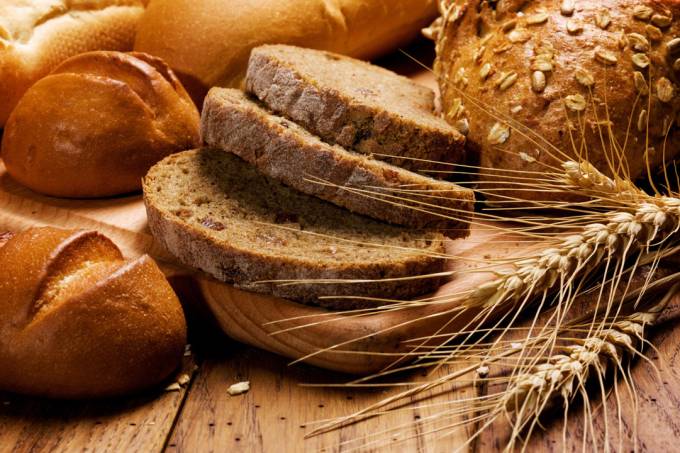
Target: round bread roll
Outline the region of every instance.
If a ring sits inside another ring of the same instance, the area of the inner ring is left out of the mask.
[[[5,124],[10,113],[25,91],[34,83],[48,73],[62,61],[79,53],[94,50],[132,50],[137,23],[143,12],[143,2],[139,0],[0,0],[0,101],[0,128]]]
[[[30,88],[10,116],[4,132],[1,154],[9,174],[23,185],[43,194],[62,197],[101,197],[128,193],[141,190],[141,179],[152,165],[171,153],[199,146],[199,113],[184,89],[168,67],[160,60],[145,54],[96,51],[72,57]]]
[[[49,228],[33,228],[11,237],[0,235],[0,364],[0,390],[54,398],[88,398],[128,394],[156,385],[169,376],[180,365],[186,341],[186,323],[180,303],[164,276],[153,260],[146,256],[133,261],[125,261],[117,247],[105,237],[97,233]]]
[[[436,70],[440,80],[445,115],[452,123],[469,125],[468,143],[481,151],[482,178],[488,182],[499,181],[499,172],[483,170],[487,168],[544,173],[566,158],[587,159],[606,174],[637,178],[673,160],[680,150],[678,81],[680,63],[680,1],[605,0],[596,2],[566,0],[512,1],[458,1],[451,4],[439,24]],[[551,194],[537,191],[521,191],[521,198],[546,199]],[[512,187],[508,179],[494,187]],[[508,195],[507,191],[495,195]]]
[[[436,0],[267,0],[152,0],[140,22],[134,49],[162,57],[176,72],[199,106],[208,89],[214,86],[237,87],[244,77],[250,50],[258,45],[270,43],[290,44],[327,50],[359,58],[369,59],[396,48],[414,38],[422,27],[436,15]]]

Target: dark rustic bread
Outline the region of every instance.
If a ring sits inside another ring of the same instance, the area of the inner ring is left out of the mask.
[[[392,72],[355,59],[327,52],[282,45],[266,45],[254,49],[251,54],[246,79],[246,89],[264,102],[270,109],[291,119],[328,142],[366,154],[375,154],[375,157],[414,171],[443,167],[433,163],[415,159],[453,163],[466,162],[464,138],[458,131],[434,114],[434,92]],[[383,155],[398,157],[388,158]]]
[[[302,194],[260,174],[257,169],[233,154],[206,148],[184,152],[168,157],[152,168],[143,183],[150,228],[155,238],[183,263],[202,270],[223,281],[232,282],[241,288],[335,308],[351,308],[376,304],[366,300],[319,299],[323,296],[351,296],[408,299],[434,290],[439,284],[439,278],[356,283],[310,284],[281,285],[271,281],[278,280],[358,279],[370,280],[408,277],[441,272],[444,267],[442,235],[438,233],[419,233],[388,225],[354,214],[311,196]]]
[[[451,122],[467,119],[469,123],[468,143],[481,147],[481,168],[546,172],[546,164],[555,166],[558,160],[550,156],[546,148],[553,146],[570,157],[586,158],[602,171],[634,177],[645,176],[647,158],[653,171],[664,160],[664,139],[666,162],[671,162],[680,150],[680,130],[677,123],[680,101],[678,95],[680,16],[680,2],[665,0],[631,0],[567,1],[559,0],[486,2],[479,0],[459,1],[451,8],[438,36],[436,70],[440,80],[444,111]],[[542,137],[543,141],[509,128],[511,121],[519,122]],[[532,199],[546,198],[547,194],[538,191],[521,193]],[[498,181],[498,172],[482,172],[487,182]],[[477,107],[478,103],[498,113],[493,116]],[[476,102],[467,102],[459,90]],[[613,152],[614,143],[624,160]],[[608,162],[604,149],[612,156]],[[508,188],[509,182],[498,185]]]
[[[350,152],[339,146],[327,144],[301,127],[284,118],[273,115],[241,91],[233,89],[213,88],[205,99],[202,116],[202,135],[208,145],[232,152],[255,166],[266,175],[305,193],[316,196],[357,213],[395,224],[416,228],[435,228],[454,238],[466,236],[469,230],[468,224],[460,219],[468,216],[473,209],[474,193],[453,183],[438,180],[417,174],[358,153]],[[350,189],[370,192],[355,192]]]

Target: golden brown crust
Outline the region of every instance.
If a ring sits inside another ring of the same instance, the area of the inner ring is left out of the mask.
[[[27,0],[14,0],[0,3],[0,100],[0,128],[5,124],[12,110],[27,89],[61,62],[74,55],[93,50],[130,50],[133,44],[137,23],[144,10],[141,0],[43,0],[39,2]]]
[[[677,95],[678,73],[673,69],[677,56],[672,40],[680,36],[680,3],[667,1],[611,0],[594,2],[532,1],[500,1],[494,4],[471,0],[452,2],[443,31],[439,35],[436,67],[442,90],[444,109],[450,121],[469,120],[468,142],[481,148],[481,166],[500,169],[544,172],[558,161],[550,155],[586,158],[603,171],[636,177],[646,174],[647,159],[653,170],[665,160],[670,162],[680,149],[680,136],[676,122],[680,106]],[[529,137],[508,127],[514,120],[530,128]],[[471,99],[496,112],[495,117],[476,107]],[[545,193],[523,192],[529,199],[545,198]],[[489,172],[483,173],[486,180],[499,180]],[[614,154],[625,155],[626,165],[620,165],[621,159]],[[537,142],[534,133],[543,138]]]
[[[141,179],[153,164],[171,153],[196,146],[200,141],[198,112],[183,87],[163,62],[149,55],[99,51],[79,55],[66,61],[28,90],[10,117],[3,136],[2,155],[10,175],[21,183],[38,192],[49,195],[67,197],[92,197],[116,195],[136,191],[141,188]]]
[[[134,261],[125,261],[117,247],[105,237],[97,233],[49,228],[32,228],[16,235],[0,248],[0,263],[4,271],[0,274],[0,334],[4,340],[0,344],[0,390],[58,398],[85,398],[125,394],[143,389],[158,383],[175,370],[181,359],[186,339],[186,326],[179,301],[153,260],[146,256]]]
[[[224,0],[166,0],[151,2],[140,23],[134,49],[157,55],[167,61],[180,78],[199,105],[210,87],[217,86],[237,87],[244,77],[250,49],[259,45],[270,43],[284,43],[329,50],[359,58],[370,59],[406,43],[418,34],[419,30],[436,15],[435,0],[393,0],[389,2],[369,0],[265,0],[236,2]]]

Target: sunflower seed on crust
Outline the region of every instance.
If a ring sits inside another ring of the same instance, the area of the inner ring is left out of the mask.
[[[531,82],[532,90],[537,93],[541,93],[545,90],[546,86],[546,77],[544,72],[538,71],[533,71],[531,78]]]
[[[482,80],[486,80],[493,73],[493,69],[490,63],[485,63],[480,69],[479,75]]]
[[[673,17],[659,14],[654,14],[651,18],[651,22],[658,27],[662,28],[666,28],[670,26],[672,22],[672,18]]]
[[[636,71],[634,74],[634,83],[637,90],[641,95],[645,96],[649,94],[649,88],[646,80],[643,74]]]
[[[527,25],[539,25],[544,23],[548,21],[549,17],[550,16],[546,13],[535,13],[537,14],[533,14],[526,17],[526,21]]]
[[[508,89],[514,85],[518,79],[518,75],[516,72],[512,72],[504,75],[498,82],[498,88],[502,91],[504,91]]]
[[[661,102],[668,103],[673,100],[675,89],[673,85],[670,80],[664,77],[660,77],[656,83],[657,95]]]
[[[632,60],[635,66],[641,69],[644,69],[648,67],[650,63],[650,59],[649,58],[646,54],[642,53],[637,53],[632,56]]]
[[[565,16],[569,16],[573,15],[575,8],[575,4],[574,0],[562,0],[561,4],[560,9],[561,14]]]
[[[581,23],[574,19],[569,19],[567,22],[567,32],[573,35],[581,33],[583,30],[583,26]]]
[[[633,49],[639,52],[648,52],[651,46],[647,38],[639,33],[628,33],[628,40],[630,44]]]
[[[643,5],[639,5],[634,7],[633,12],[633,18],[644,21],[649,21],[653,15],[653,11],[650,7]]]
[[[592,87],[595,83],[593,75],[588,71],[582,68],[576,69],[575,76],[576,80],[582,85],[586,87]]]
[[[579,112],[585,110],[587,106],[586,100],[583,96],[579,94],[566,96],[565,101],[566,106],[571,110]]]
[[[503,144],[507,141],[510,136],[510,129],[507,125],[497,122],[491,127],[487,140],[493,145],[498,145]]]
[[[660,41],[663,37],[663,32],[657,27],[653,25],[648,24],[645,28],[645,31],[648,38],[653,41]]]
[[[648,117],[647,112],[648,111],[643,109],[640,113],[638,117],[637,124],[637,130],[640,132],[644,132],[647,126],[647,119]]]
[[[611,18],[608,12],[606,10],[600,12],[596,14],[595,18],[595,22],[598,27],[604,30],[608,28],[611,23]]]
[[[531,39],[531,35],[528,31],[524,29],[519,29],[517,28],[513,30],[508,34],[508,40],[513,43],[522,43],[526,42]]]
[[[677,37],[672,39],[666,43],[666,47],[669,53],[674,54],[680,52],[680,38],[677,38]]]
[[[616,55],[612,52],[602,48],[598,46],[595,50],[594,56],[597,61],[606,65],[616,65],[618,61]]]
[[[552,62],[546,60],[541,58],[542,59],[535,59],[530,68],[534,71],[550,72],[553,71],[553,66]]]

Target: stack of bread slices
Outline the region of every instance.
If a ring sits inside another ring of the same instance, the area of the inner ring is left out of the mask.
[[[426,173],[451,169],[442,163],[466,163],[464,137],[434,113],[434,92],[380,67],[331,53],[282,45],[267,45],[254,49],[250,57],[245,90],[213,88],[206,98],[202,114],[201,132],[207,147],[172,155],[153,167],[144,181],[144,195],[151,231],[158,240],[182,262],[245,289],[338,309],[364,307],[422,296],[438,288],[445,263],[444,239],[466,237],[474,200],[473,192],[450,182],[430,177]]]

